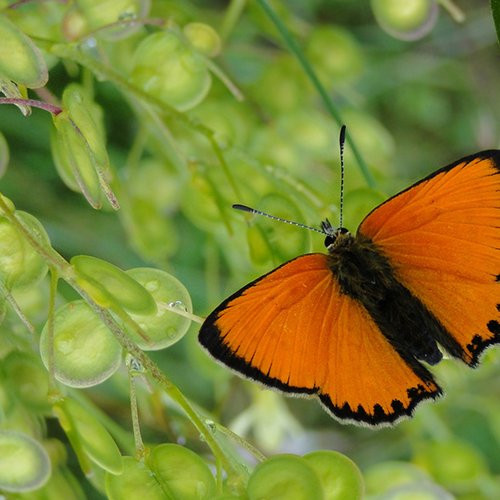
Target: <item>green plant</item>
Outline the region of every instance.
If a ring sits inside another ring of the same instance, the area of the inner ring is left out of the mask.
[[[397,2],[372,2],[373,9],[347,2],[232,2],[224,9],[216,2],[76,0],[72,2],[0,2],[0,87],[4,95],[0,115],[0,288],[0,490],[15,498],[136,498],[280,498],[312,498],[360,498],[364,482],[357,465],[337,451],[308,451],[314,448],[342,448],[363,470],[369,495],[395,495],[409,488],[445,495],[437,482],[457,494],[494,498],[500,490],[495,449],[500,441],[498,402],[489,393],[499,355],[491,352],[480,371],[465,378],[459,368],[443,366],[441,375],[448,378],[449,400],[439,409],[423,407],[415,419],[395,430],[374,432],[342,428],[302,400],[285,404],[277,395],[236,382],[202,353],[194,340],[200,316],[233,289],[284,260],[322,245],[300,230],[242,218],[230,209],[232,202],[243,202],[284,217],[311,223],[337,215],[337,124],[348,123],[350,142],[347,147],[346,226],[353,228],[371,207],[421,173],[486,143],[499,111],[494,78],[466,81],[466,71],[487,71],[499,53],[480,28],[492,18],[484,7],[462,13],[449,1],[437,20],[437,2],[422,1],[413,23],[402,24]],[[450,59],[438,51],[464,32],[477,45],[456,47]],[[296,435],[309,436],[308,444],[295,455],[279,453]],[[456,470],[471,472],[461,481],[441,464],[452,454]],[[418,39],[431,32],[416,49],[385,34],[380,27],[398,38]],[[463,16],[475,18],[476,28],[463,28],[449,20]],[[473,53],[485,59],[467,67],[459,56]],[[327,443],[318,439],[321,428],[329,431]],[[407,162],[413,173],[395,170]],[[470,383],[469,398],[459,397]]]

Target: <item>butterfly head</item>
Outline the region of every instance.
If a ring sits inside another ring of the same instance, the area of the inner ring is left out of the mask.
[[[334,249],[339,243],[347,238],[351,237],[350,233],[347,229],[342,227],[334,228],[328,219],[321,222],[321,226],[322,232],[326,235],[324,244],[326,248],[330,251]]]

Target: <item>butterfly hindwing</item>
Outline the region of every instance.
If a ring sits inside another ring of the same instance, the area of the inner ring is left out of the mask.
[[[341,292],[337,278],[328,264],[328,255],[310,254],[296,258],[246,286],[222,303],[206,320],[200,331],[199,340],[217,360],[248,377],[289,393],[318,395],[324,406],[337,418],[375,425],[393,422],[404,416],[408,416],[420,401],[438,396],[441,392],[429,372],[418,362],[410,363],[398,354],[360,302]]]
[[[476,366],[483,349],[500,341],[500,151],[486,151],[463,159],[438,171],[385,202],[369,214],[360,225],[358,232],[371,240],[389,260],[399,281],[428,308],[443,326],[443,337],[435,339],[450,353],[472,366]]]

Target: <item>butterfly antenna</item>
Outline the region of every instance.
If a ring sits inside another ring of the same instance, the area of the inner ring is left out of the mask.
[[[233,204],[232,207],[234,209],[239,210],[250,213],[267,217],[271,219],[293,225],[324,234],[329,234],[323,229],[319,229],[297,222],[289,220],[269,214],[241,204]]]
[[[341,176],[340,181],[340,194],[339,217],[339,227],[342,228],[343,226],[343,215],[344,193],[344,148],[346,137],[346,126],[342,125],[340,132],[339,140],[340,150],[340,172]]]

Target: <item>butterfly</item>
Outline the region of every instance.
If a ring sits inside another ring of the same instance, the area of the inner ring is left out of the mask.
[[[428,367],[440,363],[443,351],[473,368],[478,364],[481,353],[489,346],[500,342],[500,150],[487,150],[461,159],[437,171],[379,205],[364,218],[355,235],[343,227],[333,228],[328,221],[321,222],[327,253],[312,253],[297,257],[251,282],[225,300],[206,318],[199,332],[199,341],[214,358],[245,377],[292,395],[316,396],[327,411],[339,421],[372,426],[393,424],[412,413],[421,402],[437,398],[443,393]]]

